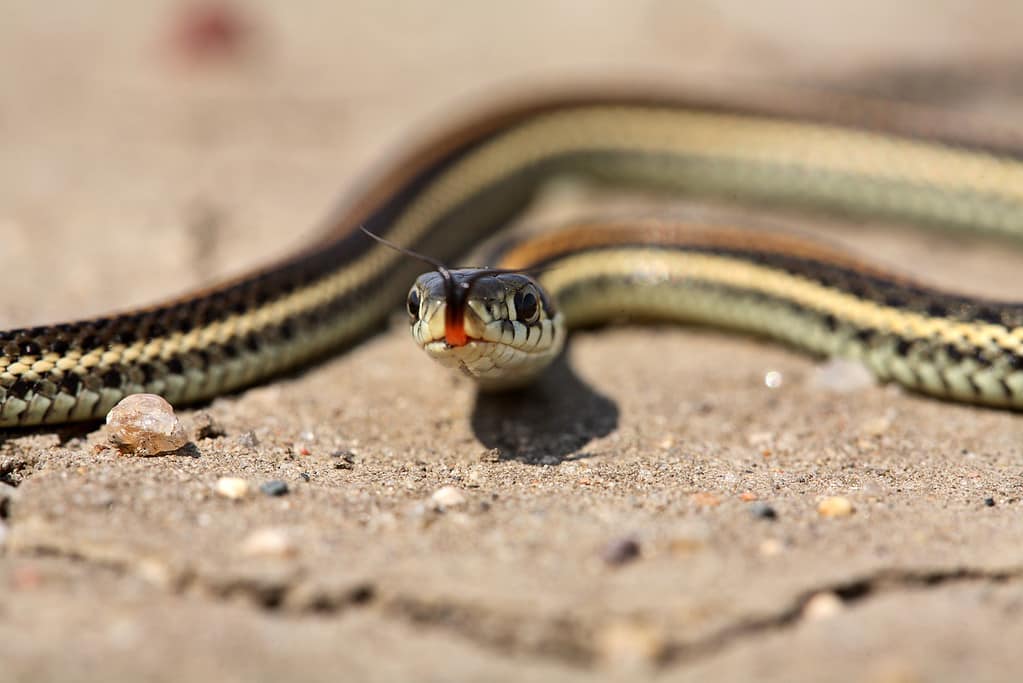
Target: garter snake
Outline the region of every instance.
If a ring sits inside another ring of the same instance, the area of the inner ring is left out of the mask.
[[[101,417],[124,395],[143,391],[162,395],[175,404],[201,400],[258,382],[371,333],[406,294],[417,265],[359,232],[358,227],[449,262],[511,220],[550,177],[567,173],[664,191],[889,219],[1023,237],[1023,162],[1017,149],[963,144],[954,128],[916,130],[901,117],[881,108],[861,118],[838,106],[802,114],[788,106],[634,96],[582,96],[542,99],[472,117],[406,154],[338,211],[320,240],[290,258],[220,285],[150,307],[95,319],[0,332],[0,426],[60,423]],[[880,376],[930,394],[971,403],[1023,407],[1023,307],[944,293],[858,262],[838,251],[787,237],[675,224],[649,218],[634,224],[584,225],[511,248],[501,267],[545,266],[538,280],[555,293],[549,302],[537,289],[537,315],[526,327],[552,323],[546,337],[536,332],[537,341],[560,343],[555,317],[571,326],[628,314],[721,325],[764,335],[816,353],[860,358]],[[506,315],[517,305],[533,318],[532,301],[521,293],[533,279],[488,283],[496,275],[476,276],[463,320],[500,312],[498,288],[504,287]],[[531,342],[532,328],[503,334],[510,343]],[[458,350],[480,342],[463,329],[465,339],[443,344]],[[437,294],[421,280],[419,298]]]

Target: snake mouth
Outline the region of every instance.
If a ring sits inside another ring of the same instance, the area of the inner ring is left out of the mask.
[[[429,354],[436,358],[465,355],[496,348],[511,349],[514,353],[526,356],[542,356],[551,354],[550,348],[526,349],[501,341],[469,337],[465,345],[453,345],[442,339],[435,339],[421,343],[420,347]]]
[[[466,336],[464,343],[453,344],[445,339],[437,339],[425,342],[421,345],[423,349],[432,354],[439,354],[452,352],[456,352],[461,349],[485,346],[494,346],[501,345],[501,343],[473,337]]]

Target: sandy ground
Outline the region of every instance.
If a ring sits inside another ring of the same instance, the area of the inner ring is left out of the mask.
[[[819,387],[816,362],[780,348],[707,330],[621,328],[578,334],[559,370],[523,399],[490,399],[422,359],[398,320],[391,329],[342,356],[290,378],[215,401],[203,409],[222,429],[186,455],[132,459],[98,448],[106,434],[94,425],[0,437],[0,681],[536,680],[629,679],[639,673],[661,680],[1018,681],[1023,633],[1023,423],[1017,415],[945,404],[877,386],[837,395]],[[761,11],[740,0],[623,3],[597,12],[593,3],[239,3],[247,24],[240,52],[203,60],[171,38],[181,6],[171,2],[40,3],[0,0],[0,327],[40,323],[148,302],[266,260],[306,239],[343,191],[405,140],[480,89],[557,78],[820,83],[890,93],[1011,123],[1023,109],[1023,70],[1016,60],[1023,9],[1011,2],[820,3],[786,0]],[[1023,297],[1023,255],[1001,244],[975,244],[878,225],[779,216],[781,223],[820,231],[873,257],[965,291]],[[220,476],[288,482],[288,494],[229,501],[213,491]],[[279,557],[251,554],[252,534],[269,528],[289,545]],[[849,518],[822,519],[816,505],[826,496],[844,496],[856,506]],[[465,503],[438,512],[430,496],[444,485],[461,489]],[[781,373],[780,387],[764,385],[770,371]],[[205,418],[183,410],[189,426]]]

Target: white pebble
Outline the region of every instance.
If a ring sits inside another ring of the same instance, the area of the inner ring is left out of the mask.
[[[215,488],[216,492],[220,495],[233,500],[237,500],[243,498],[248,495],[250,488],[249,484],[245,479],[234,477],[221,477],[216,483]]]
[[[111,428],[109,439],[118,449],[125,453],[147,456],[176,451],[188,443],[187,434],[174,412],[173,407],[162,397],[152,394],[134,394],[124,398],[107,413],[106,422]]]
[[[847,517],[851,515],[855,512],[855,508],[853,504],[849,499],[839,496],[835,496],[826,498],[820,501],[817,509],[820,516],[827,517]]]
[[[438,508],[442,510],[461,506],[466,504],[466,498],[461,489],[453,486],[444,486],[433,493],[431,497],[431,502]]]
[[[817,366],[812,376],[811,383],[813,387],[837,393],[848,393],[868,388],[877,384],[876,379],[872,372],[861,362],[853,360],[838,358],[833,358]]]
[[[839,496],[833,496],[817,502],[817,513],[822,517],[846,517],[857,510],[850,499]]]
[[[296,555],[298,551],[297,545],[284,530],[276,528],[263,528],[254,531],[245,538],[241,545],[241,550],[243,554],[251,556],[284,558]]]
[[[133,564],[133,569],[140,577],[153,585],[169,590],[172,590],[178,577],[178,573],[164,562],[153,558],[144,558]]]
[[[473,488],[479,488],[485,480],[483,473],[476,469],[472,469],[468,474],[466,481],[468,487]]]
[[[802,614],[803,618],[810,620],[821,620],[833,617],[843,610],[844,605],[840,598],[833,592],[821,592],[812,596],[803,607]]]
[[[759,544],[758,549],[761,556],[766,557],[773,557],[781,554],[785,548],[782,542],[777,539],[769,538],[770,539],[765,539]]]
[[[616,621],[607,625],[597,633],[597,649],[600,657],[606,665],[619,669],[633,670],[650,668],[666,655],[667,645],[663,632],[653,625],[639,622]]]
[[[892,425],[895,418],[893,413],[887,413],[883,416],[867,420],[860,427],[861,431],[867,436],[875,437],[884,435]]]

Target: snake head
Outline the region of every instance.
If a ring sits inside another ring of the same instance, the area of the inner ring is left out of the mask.
[[[455,368],[479,382],[482,388],[497,389],[518,386],[529,382],[556,357],[564,345],[565,335],[562,318],[539,283],[527,274],[490,269],[464,269],[431,271],[420,276],[409,292],[407,303],[414,340],[432,357],[444,365]]]

